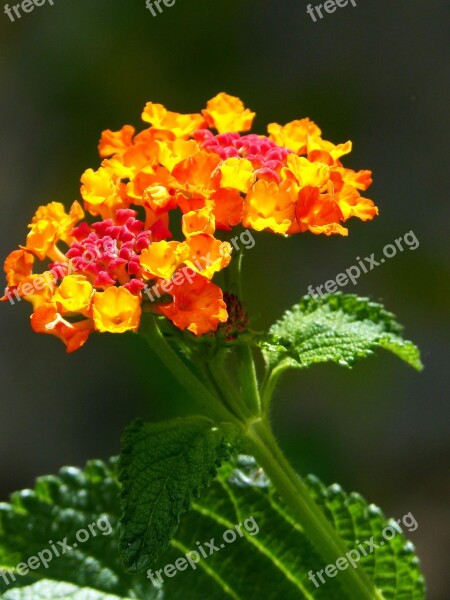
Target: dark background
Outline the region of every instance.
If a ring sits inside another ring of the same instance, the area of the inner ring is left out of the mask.
[[[315,24],[307,14],[305,0],[213,0],[179,0],[155,19],[145,7],[145,0],[56,0],[13,23],[0,11],[1,137],[0,148],[1,258],[25,241],[26,227],[38,205],[54,200],[69,203],[79,196],[79,177],[85,168],[99,164],[95,148],[102,129],[140,123],[140,113],[146,101],[160,102],[179,112],[198,112],[219,90],[238,95],[257,115],[254,131],[264,133],[266,124],[310,116],[322,127],[325,137],[337,143],[352,139],[355,151],[344,162],[348,167],[374,169],[375,183],[369,192],[380,208],[380,217],[368,224],[350,220],[350,238],[299,235],[288,240],[261,233],[246,262],[246,302],[258,329],[264,328],[307,291],[308,284],[319,285],[356,262],[354,257],[380,253],[384,245],[412,229],[420,241],[419,249],[401,253],[344,290],[383,300],[406,326],[406,334],[421,346],[426,370],[420,375],[387,353],[361,363],[351,371],[328,365],[286,376],[274,403],[274,423],[280,442],[301,473],[314,472],[327,483],[338,481],[348,490],[357,490],[397,519],[411,510],[420,527],[410,536],[422,560],[431,600],[447,600],[448,509],[448,333],[449,329],[448,164],[444,152],[449,133],[449,38],[450,6],[447,0],[358,1],[358,7],[341,8]],[[119,439],[124,426],[137,416],[155,419],[190,410],[190,401],[137,336],[94,335],[80,352],[68,356],[55,338],[35,335],[28,326],[29,304],[0,305],[0,330],[2,335],[0,438],[0,500],[15,489],[31,486],[36,475],[53,472],[65,464],[81,465],[90,457],[105,458],[119,451]]]

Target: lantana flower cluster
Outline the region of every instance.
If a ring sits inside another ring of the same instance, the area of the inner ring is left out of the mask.
[[[67,213],[62,203],[54,202],[39,207],[30,224],[26,244],[10,254],[4,264],[8,284],[3,299],[23,297],[34,305],[30,323],[34,331],[54,335],[62,339],[69,353],[81,347],[93,331],[119,333],[138,330],[143,307],[148,301],[148,289],[161,286],[166,301],[156,303],[151,309],[172,321],[175,326],[199,336],[216,330],[229,317],[222,289],[212,281],[215,274],[227,267],[232,259],[232,246],[218,236],[239,227],[285,235],[308,231],[317,234],[348,234],[343,224],[352,216],[366,221],[378,214],[374,203],[360,194],[371,185],[371,171],[356,171],[343,167],[340,159],[351,151],[351,142],[336,145],[323,139],[319,127],[307,118],[282,125],[273,123],[268,126],[268,135],[249,134],[255,114],[245,107],[239,98],[221,93],[209,101],[201,113],[181,114],[170,111],[160,104],[147,103],[141,117],[150,126],[138,133],[128,124],[118,131],[104,130],[99,145],[101,164],[97,170],[87,169],[81,177],[83,206],[76,200]],[[44,272],[34,273],[36,260],[47,265]]]

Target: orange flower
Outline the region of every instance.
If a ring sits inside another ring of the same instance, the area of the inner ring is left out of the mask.
[[[223,269],[230,263],[232,250],[231,245],[227,242],[223,242],[207,234],[197,234],[189,237],[183,244],[187,250],[188,256],[184,258],[184,262],[188,267],[201,274],[206,278],[211,279],[215,273]]]
[[[154,136],[147,130],[148,135],[144,136],[141,133],[134,138],[134,143],[122,153],[117,153],[110,158],[103,160],[101,165],[111,173],[116,175],[121,179],[131,179],[142,171],[147,172],[153,172],[153,168],[158,166],[158,156],[159,148],[158,143],[154,138]]]
[[[195,154],[185,159],[176,165],[172,172],[172,174],[188,193],[193,191],[200,192],[206,191],[213,188],[212,178],[215,170],[220,162],[220,158],[216,155],[205,151],[200,151]]]
[[[135,131],[134,127],[125,124],[120,131],[105,130],[102,134],[98,147],[99,153],[101,157],[107,157],[117,153],[122,154],[126,150],[132,146],[132,142]]]
[[[45,206],[40,206],[36,212],[29,227],[30,231],[27,237],[26,249],[32,252],[42,261],[47,256],[55,260],[62,260],[64,257],[56,246],[60,239],[69,245],[73,239],[70,234],[75,224],[85,215],[79,203],[76,200],[72,205],[68,215],[65,211],[64,207],[61,203],[53,202]]]
[[[4,263],[4,270],[6,274],[7,284],[11,287],[19,285],[19,284],[23,278],[31,274],[34,261],[34,257],[32,253],[24,249],[20,249],[14,251],[9,254]]]
[[[175,208],[176,204],[169,190],[178,186],[176,179],[163,167],[157,167],[153,172],[142,171],[131,180],[127,185],[127,193],[129,197],[134,199],[136,204],[146,205],[156,212],[166,211]]]
[[[75,323],[71,323],[63,318],[57,311],[56,306],[51,303],[40,305],[35,310],[31,318],[31,325],[34,332],[53,335],[59,339],[66,345],[66,349],[68,353],[73,352],[81,347],[87,340],[93,328],[90,320],[79,321]]]
[[[141,314],[140,299],[123,287],[110,286],[105,292],[95,292],[92,305],[95,329],[100,332],[123,333],[126,331],[134,331],[138,330]]]
[[[364,221],[373,219],[378,213],[378,209],[374,204],[372,200],[361,197],[358,191],[351,186],[346,184],[344,184],[343,188],[336,197],[337,202],[345,220],[349,219],[351,217],[356,217]]]
[[[201,114],[181,114],[168,111],[163,105],[148,102],[145,107],[142,116],[143,121],[150,123],[155,128],[163,131],[168,130],[177,138],[181,138],[189,136],[195,131],[201,128],[205,125],[205,121]]]
[[[346,236],[348,233],[346,229],[340,225],[339,221],[343,220],[343,215],[337,203],[330,194],[321,194],[317,188],[309,186],[305,186],[299,193],[295,212],[296,216],[296,221],[293,225],[291,233],[308,230],[313,233],[329,235],[334,234],[340,234]]]
[[[197,336],[216,330],[219,324],[227,321],[228,316],[221,289],[204,277],[195,273],[173,289],[170,293],[174,299],[170,305],[159,306],[159,311],[174,323],[181,330],[187,329]]]
[[[217,129],[219,133],[242,131],[247,131],[251,129],[255,113],[250,111],[249,109],[245,109],[244,105],[240,99],[222,92],[217,95],[212,99],[207,102],[207,107],[202,111],[209,127],[213,127]]]
[[[244,206],[243,218],[242,222],[245,227],[250,227],[258,231],[269,230],[275,233],[282,234],[287,233],[295,217],[295,207],[296,193],[295,184],[288,181],[284,181],[279,185],[274,182],[268,182],[265,180],[259,180],[251,189],[247,196]]]
[[[317,234],[348,234],[342,223],[352,217],[368,220],[379,214],[374,202],[360,195],[372,184],[371,171],[345,168],[340,160],[353,149],[351,142],[336,145],[324,139],[318,126],[307,118],[280,125],[272,122],[268,127],[268,136],[248,133],[255,115],[236,97],[223,92],[210,99],[202,113],[181,114],[167,110],[162,104],[148,102],[141,116],[148,126],[137,132],[130,124],[117,131],[104,130],[99,143],[100,167],[86,170],[81,177],[81,193],[86,211],[98,219],[76,225],[85,216],[81,206],[75,201],[67,214],[62,203],[55,202],[39,207],[31,222],[25,246],[11,253],[4,264],[8,284],[2,301],[24,298],[34,304],[33,328],[61,337],[71,351],[84,343],[91,330],[118,333],[138,329],[146,285],[173,289],[173,303],[160,309],[181,329],[189,329],[197,335],[214,330],[225,315],[221,290],[208,281],[230,264],[232,245],[215,238],[216,230],[229,231],[239,226],[286,235],[307,231]],[[42,275],[32,273],[35,258],[53,261]],[[193,273],[189,284],[179,285],[181,273]],[[61,249],[59,242],[66,244],[68,249]]]
[[[231,189],[219,189],[211,194],[210,198],[213,202],[213,213],[215,217],[217,228],[229,231],[233,227],[239,224],[241,221],[243,213],[243,198],[237,190]]]
[[[364,191],[368,189],[372,183],[372,172],[369,170],[363,170],[356,172],[350,169],[346,168],[339,169],[338,167],[337,171],[342,174],[342,178],[345,183],[359,190]]]

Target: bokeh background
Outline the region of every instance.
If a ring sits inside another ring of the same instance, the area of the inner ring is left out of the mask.
[[[352,139],[355,147],[345,164],[354,168],[373,168],[376,180],[369,194],[380,206],[380,217],[371,223],[350,222],[349,238],[328,238],[304,234],[287,240],[260,233],[246,261],[245,299],[256,328],[263,329],[306,292],[308,285],[318,286],[356,262],[354,257],[380,253],[384,245],[412,229],[421,243],[417,251],[406,250],[344,290],[383,300],[406,326],[406,334],[421,346],[426,370],[419,375],[387,353],[363,362],[351,371],[328,365],[286,376],[274,403],[274,424],[280,441],[300,473],[316,472],[326,483],[339,482],[348,490],[357,490],[397,519],[411,510],[420,526],[410,537],[421,557],[431,600],[448,600],[449,446],[448,374],[449,370],[449,236],[448,159],[444,156],[449,135],[449,62],[448,33],[450,6],[447,0],[358,0],[358,7],[341,8],[315,24],[306,13],[306,0],[179,0],[155,19],[145,7],[145,0],[56,0],[13,23],[0,11],[1,139],[0,144],[1,258],[25,239],[26,227],[37,205],[54,200],[69,203],[79,196],[79,177],[85,168],[98,165],[96,147],[101,129],[140,124],[140,112],[148,99],[182,112],[196,112],[220,90],[240,96],[257,114],[254,131],[265,133],[265,124],[309,116],[322,127],[325,137],[337,143]],[[137,336],[94,335],[80,352],[67,356],[57,339],[32,333],[28,323],[29,304],[0,305],[1,359],[0,444],[0,499],[66,464],[82,465],[90,457],[106,458],[118,452],[121,433],[128,421],[139,416],[152,420],[192,410],[189,399]]]

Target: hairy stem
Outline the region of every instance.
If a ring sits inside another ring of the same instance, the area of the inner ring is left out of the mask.
[[[261,402],[255,365],[251,346],[248,345],[238,347],[237,351],[240,364],[239,373],[243,399],[245,400],[250,410],[252,415],[259,415],[261,412]]]
[[[222,420],[241,425],[241,421],[225,407],[215,394],[213,394],[183,361],[171,347],[161,332],[154,317],[146,319],[141,327],[139,332],[148,343],[156,354],[188,392],[194,401],[201,406],[202,410],[209,415],[212,414]]]
[[[337,559],[345,555],[348,550],[336,531],[327,519],[320,508],[311,496],[305,484],[291,466],[280,449],[268,423],[265,419],[257,419],[248,425],[246,438],[250,451],[264,470],[279,494],[286,503],[292,514],[323,559],[324,565],[335,563]],[[361,569],[350,569],[340,572],[341,583],[351,600],[383,600],[383,596],[376,590],[370,580]]]

